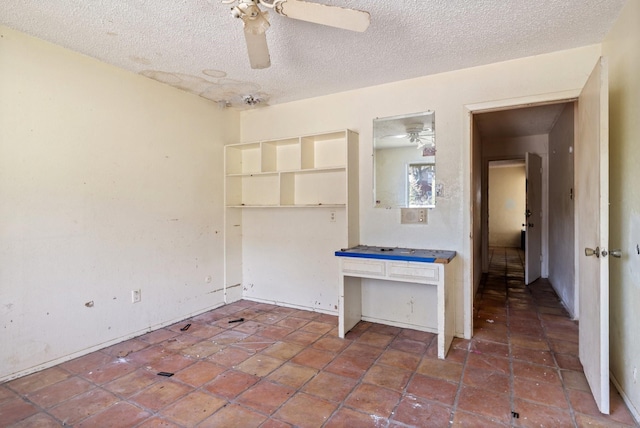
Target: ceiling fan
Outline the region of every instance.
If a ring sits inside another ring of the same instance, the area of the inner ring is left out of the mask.
[[[270,64],[270,57],[266,37],[266,31],[270,25],[267,11],[262,11],[259,5],[273,10],[280,15],[295,19],[353,31],[362,32],[368,28],[370,21],[370,16],[368,12],[352,9],[309,2],[300,0],[221,0],[225,4],[238,4],[231,8],[233,16],[242,20],[244,25],[244,31],[251,68],[256,69],[268,68]]]
[[[432,128],[420,123],[415,123],[407,126],[405,131],[401,133],[393,133],[390,135],[384,135],[377,138],[383,139],[401,139],[415,145],[418,150],[428,147],[435,147],[435,136]]]

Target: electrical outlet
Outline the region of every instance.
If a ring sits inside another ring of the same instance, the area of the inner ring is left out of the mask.
[[[336,222],[336,212],[334,211],[330,211],[330,222]]]
[[[401,224],[427,224],[427,210],[423,208],[401,208]]]
[[[131,291],[132,303],[137,303],[141,301],[141,290],[139,289],[137,290],[133,290]]]

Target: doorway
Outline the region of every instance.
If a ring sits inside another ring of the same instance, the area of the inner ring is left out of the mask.
[[[608,156],[608,71],[606,58],[600,58],[582,89],[574,92],[574,98],[554,99],[553,95],[532,96],[525,101],[509,103],[504,101],[488,102],[483,104],[467,105],[471,162],[470,202],[471,220],[470,224],[471,280],[465,314],[465,335],[471,336],[473,325],[473,302],[485,267],[486,247],[486,220],[487,156],[486,132],[481,129],[484,118],[496,119],[501,114],[518,114],[528,108],[546,110],[546,106],[554,106],[560,110],[541,137],[547,141],[542,163],[544,194],[542,199],[543,243],[543,271],[552,282],[557,295],[573,318],[580,317],[579,336],[580,361],[598,407],[602,413],[609,413],[609,269]],[[501,144],[504,151],[523,149],[518,137],[511,137],[513,144]],[[486,120],[501,129],[499,120]],[[558,240],[559,246],[549,245],[550,238]],[[552,279],[550,274],[556,267],[558,279]],[[576,159],[574,164],[574,146],[577,142]],[[555,201],[550,194],[549,189],[554,189]],[[506,123],[510,122],[505,117],[499,117]],[[574,194],[574,182],[578,188]]]
[[[520,226],[527,225],[540,234],[540,257],[532,253],[526,256],[525,268],[531,272],[531,282],[538,277],[548,278],[568,311],[574,319],[577,314],[575,304],[574,231],[573,186],[573,154],[575,122],[575,100],[563,100],[556,103],[531,104],[487,111],[477,111],[472,114],[473,139],[472,144],[472,157],[475,168],[479,168],[482,173],[474,175],[473,188],[478,189],[481,197],[474,201],[474,208],[480,210],[480,215],[474,216],[474,234],[481,237],[481,243],[474,242],[473,252],[474,264],[473,278],[478,284],[482,274],[487,274],[489,265],[488,258],[492,234],[490,208],[491,181],[490,170],[498,166],[519,164],[524,166],[527,153],[538,155],[542,174],[539,192],[541,197],[540,213],[526,219],[527,210],[520,207],[519,213],[513,213]],[[515,235],[522,230],[514,230],[512,225],[511,236],[513,244],[499,246],[515,246]],[[500,192],[500,185],[493,190]],[[510,207],[516,203],[506,202]]]

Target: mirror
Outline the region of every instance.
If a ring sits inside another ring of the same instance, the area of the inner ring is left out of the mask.
[[[383,208],[412,207],[435,207],[435,113],[430,110],[422,113],[383,118],[376,118],[373,122],[374,152],[374,196],[375,206]]]

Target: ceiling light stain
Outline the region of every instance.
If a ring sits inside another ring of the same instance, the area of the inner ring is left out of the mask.
[[[176,84],[180,82],[180,78],[175,74],[166,72],[150,70],[144,70],[139,73],[144,76],[158,81],[167,84],[172,85]]]
[[[207,69],[209,70],[203,70],[203,74],[214,78],[208,79],[198,76],[180,73],[175,73],[153,70],[145,70],[140,72],[141,75],[189,92],[218,103],[220,105],[238,107],[254,106],[258,104],[263,105],[269,99],[269,95],[260,91],[261,87],[255,83],[226,78],[226,73],[219,70]],[[249,96],[256,102],[247,102],[244,98]]]
[[[250,106],[254,106],[261,103],[263,101],[258,97],[256,97],[252,95],[246,95],[242,97],[243,103]]]
[[[202,71],[202,73],[208,76],[216,78],[223,78],[227,76],[227,73],[223,71],[219,70],[210,69],[206,69]]]
[[[149,65],[153,62],[147,58],[143,57],[135,56],[129,56],[129,59],[134,62],[140,64],[145,65]]]

